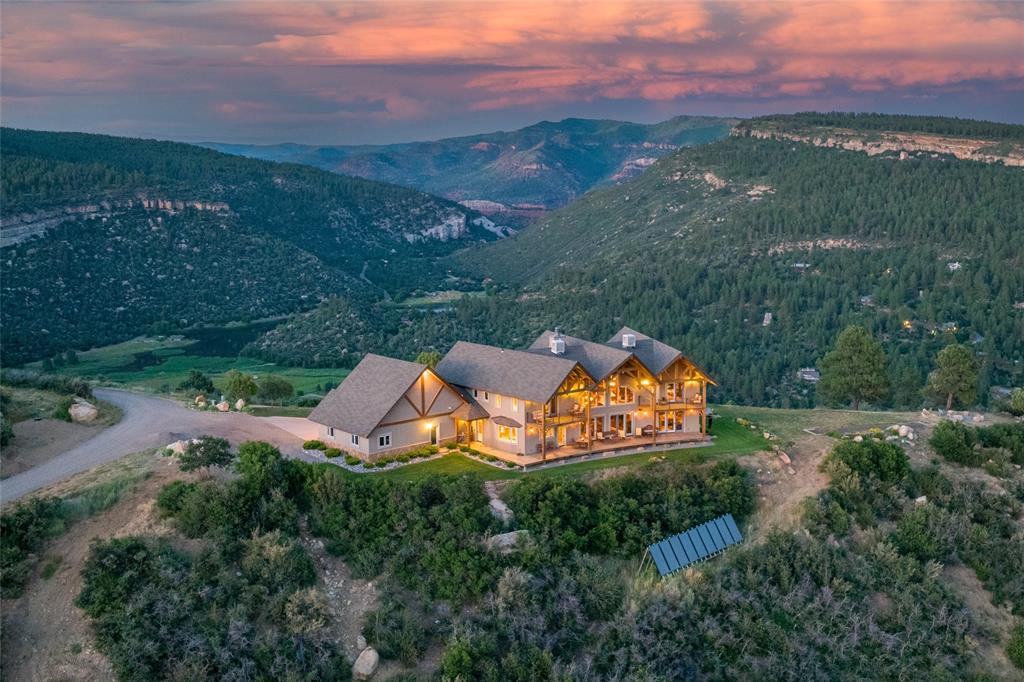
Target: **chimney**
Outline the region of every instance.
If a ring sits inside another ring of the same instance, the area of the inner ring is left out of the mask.
[[[552,354],[561,355],[565,353],[565,340],[561,332],[561,328],[556,326],[554,331],[549,340],[549,349]]]
[[[635,348],[636,344],[636,335],[632,333],[624,333],[621,338],[622,348]]]

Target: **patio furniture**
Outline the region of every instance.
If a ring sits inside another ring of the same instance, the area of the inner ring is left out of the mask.
[[[641,430],[641,434],[646,437],[653,437],[654,433],[654,427],[651,425],[644,425]]]

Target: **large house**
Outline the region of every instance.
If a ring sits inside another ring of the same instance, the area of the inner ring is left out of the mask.
[[[365,459],[442,442],[459,442],[509,461],[526,464],[553,458],[653,444],[706,440],[706,394],[711,378],[678,350],[625,326],[604,344],[564,335],[558,330],[544,332],[524,351],[458,341],[434,369],[420,364],[368,354],[339,386],[327,395],[309,417],[321,426],[321,440]]]

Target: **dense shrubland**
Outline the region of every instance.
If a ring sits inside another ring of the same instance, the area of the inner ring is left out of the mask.
[[[509,554],[487,552],[480,541],[502,529],[491,516],[479,478],[432,476],[411,483],[349,474],[334,467],[283,460],[274,448],[258,442],[240,447],[235,480],[173,483],[162,490],[156,505],[186,536],[203,539],[202,550],[187,553],[148,541],[129,538],[97,545],[87,567],[81,603],[96,625],[99,641],[125,679],[195,676],[201,664],[208,677],[255,669],[298,679],[347,675],[347,665],[324,635],[328,618],[309,558],[297,538],[303,528],[324,540],[326,550],[344,558],[357,577],[373,578],[382,592],[380,604],[365,619],[363,633],[385,658],[416,666],[429,649],[443,644],[439,674],[448,679],[523,680],[830,679],[965,679],[978,671],[975,642],[984,636],[962,601],[943,579],[943,563],[961,562],[973,569],[997,602],[1024,611],[1024,540],[1016,529],[1024,488],[1010,496],[974,483],[954,482],[933,468],[914,470],[899,445],[870,437],[861,442],[842,440],[825,460],[830,486],[805,504],[803,530],[732,549],[725,556],[663,580],[635,572],[644,547],[656,540],[729,511],[742,522],[753,509],[755,490],[742,469],[730,462],[699,466],[663,463],[586,483],[569,477],[530,476],[509,484],[503,494],[530,540]]]

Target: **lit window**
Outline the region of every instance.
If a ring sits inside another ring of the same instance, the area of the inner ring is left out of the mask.
[[[391,435],[392,434],[388,433],[384,434],[378,436],[378,447],[386,447],[391,445]]]
[[[518,412],[519,407],[519,403],[517,398],[513,397],[512,400],[512,411],[514,412]]]
[[[500,441],[511,443],[517,443],[517,429],[512,427],[502,425],[498,425],[497,436]]]
[[[351,438],[351,443],[354,445],[359,445],[359,436],[352,433]],[[332,435],[333,437],[333,432]]]
[[[499,408],[502,407],[502,396],[497,394],[496,393],[495,400],[495,406]]]
[[[631,387],[625,386],[619,386],[611,388],[611,400],[612,404],[626,404],[634,402],[634,393]]]

